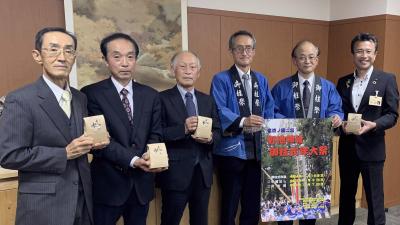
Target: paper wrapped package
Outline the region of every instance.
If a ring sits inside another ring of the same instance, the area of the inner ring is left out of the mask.
[[[152,169],[157,168],[168,167],[168,155],[165,143],[155,143],[153,144],[147,144],[147,151],[149,155],[150,159],[150,168]]]
[[[347,132],[353,133],[357,133],[361,127],[361,122],[362,114],[350,113],[348,115],[348,119],[346,124],[346,128]]]
[[[104,117],[103,115],[96,115],[98,116],[85,117],[84,120],[84,133],[85,135],[93,138],[94,139],[94,143],[98,143],[105,142],[109,140],[108,134]]]
[[[194,137],[208,139],[211,137],[212,133],[212,119],[207,117],[199,116],[198,117],[197,116],[198,120],[197,128],[194,134],[193,135]]]

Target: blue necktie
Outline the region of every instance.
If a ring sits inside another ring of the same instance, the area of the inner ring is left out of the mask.
[[[194,116],[198,115],[196,114],[196,110],[195,105],[193,101],[193,95],[189,92],[188,91],[185,95],[186,101],[186,107],[187,113],[189,117]]]

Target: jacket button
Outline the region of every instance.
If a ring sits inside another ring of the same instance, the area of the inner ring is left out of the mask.
[[[134,148],[136,147],[136,144],[132,144],[131,147]]]
[[[73,181],[74,186],[75,185],[78,185],[78,181]]]

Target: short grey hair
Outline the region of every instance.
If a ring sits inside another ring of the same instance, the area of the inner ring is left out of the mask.
[[[251,38],[253,43],[252,46],[254,50],[256,46],[256,41],[255,37],[251,32],[244,30],[239,30],[230,36],[229,41],[229,50],[233,50],[233,49],[235,46],[235,42],[237,37],[240,36],[247,36]]]
[[[201,64],[200,59],[197,54],[191,51],[187,50],[182,50],[184,51],[180,51],[176,53],[172,56],[171,61],[170,63],[171,67],[175,69],[177,61],[178,56],[184,53],[189,53],[196,57],[198,68],[199,66],[199,70],[201,68]]]

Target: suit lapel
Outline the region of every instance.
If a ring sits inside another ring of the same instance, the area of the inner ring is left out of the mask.
[[[79,135],[83,133],[83,122],[81,118],[83,118],[83,114],[84,115],[82,111],[83,107],[82,108],[82,103],[78,97],[78,96],[75,90],[71,88],[72,98],[72,113],[75,119],[74,119],[75,121],[77,133]]]
[[[199,116],[207,116],[206,105],[207,107],[207,100],[203,95],[199,94],[199,92],[195,90],[196,97],[197,101],[198,113]]]
[[[175,106],[175,108],[178,113],[180,118],[187,118],[188,116],[184,102],[180,93],[177,86],[176,86],[172,89],[171,93],[171,97],[170,100],[172,104],[171,105]],[[197,96],[196,97],[197,99]]]
[[[67,142],[68,142],[72,141],[68,122],[68,119],[66,115],[59,105],[56,98],[51,90],[42,78],[41,78],[37,81],[36,85],[38,89],[38,96],[40,99],[39,104],[41,108],[45,111],[47,115],[64,137]]]
[[[122,102],[117,90],[112,82],[111,78],[110,77],[103,93],[103,94],[105,98],[110,105],[110,106],[114,111],[117,116],[121,121],[123,125],[130,132],[131,130],[129,121],[127,113],[124,108],[122,104]]]
[[[351,105],[348,107],[352,109],[352,112],[356,112],[353,105],[352,92],[354,81],[354,76],[350,76],[350,78],[345,81],[345,86],[341,88],[344,88],[344,96],[342,97],[342,101],[344,101],[344,99],[347,99],[349,105]]]
[[[378,76],[374,69],[373,71],[370,78],[366,89],[363,95],[359,108],[357,112],[362,112],[363,108],[367,106],[369,103],[369,97],[375,95],[376,85],[375,86],[376,82],[377,84]]]
[[[134,137],[136,133],[139,124],[143,109],[144,108],[143,105],[146,100],[146,95],[145,97],[143,91],[140,91],[140,87],[136,82],[132,82],[132,86],[133,94],[132,92],[133,98],[133,124],[132,135],[130,136]],[[129,125],[129,120],[128,123]]]

